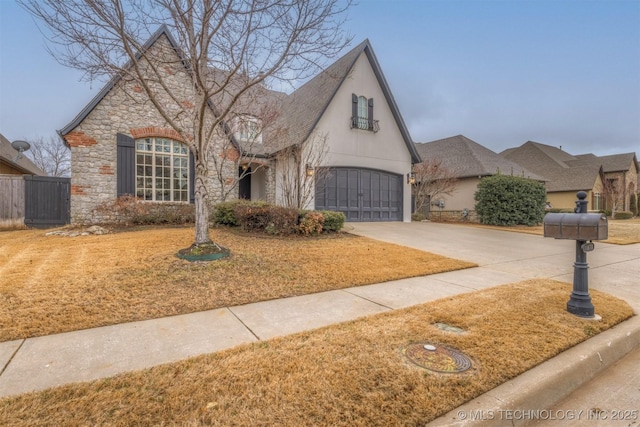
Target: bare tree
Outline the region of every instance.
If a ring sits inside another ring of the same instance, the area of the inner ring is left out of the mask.
[[[102,77],[115,78],[132,83],[171,128],[177,132],[193,154],[195,166],[195,244],[211,243],[209,235],[206,180],[210,167],[210,158],[229,158],[221,142],[231,138],[228,121],[234,116],[237,101],[254,88],[268,84],[289,84],[306,79],[318,71],[324,60],[336,56],[349,42],[341,29],[350,0],[122,0],[18,0],[20,4],[43,23],[49,30],[49,51],[60,63],[81,70],[89,80]],[[160,25],[165,25],[176,40],[177,47],[167,44],[151,47],[142,44]],[[188,72],[190,86],[177,93],[173,88],[176,75]],[[190,96],[185,103],[185,90]],[[131,93],[132,100],[140,94]]]
[[[417,212],[422,210],[425,205],[439,196],[444,195],[451,195],[456,188],[457,180],[452,170],[442,165],[442,160],[438,159],[430,159],[418,164],[414,165],[413,170],[415,181],[412,187],[412,191],[415,201],[415,209]]]
[[[326,134],[313,134],[305,145],[296,145],[290,146],[278,152],[276,158],[279,168],[278,184],[283,198],[282,203],[286,207],[302,209],[307,208],[313,197],[314,183],[321,183],[328,172],[328,168],[320,168],[326,158],[328,146]]]
[[[603,182],[603,191],[605,195],[605,206],[611,209],[611,218],[615,218],[615,214],[619,209],[619,205],[623,203],[624,191],[624,187],[621,183],[619,178],[606,178]]]
[[[31,149],[25,153],[33,162],[37,166],[49,176],[60,177],[70,177],[70,149],[66,147],[61,139],[57,137],[51,137],[47,139],[41,137],[35,141],[31,141]]]

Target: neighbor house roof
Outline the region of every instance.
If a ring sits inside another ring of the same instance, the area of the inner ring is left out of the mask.
[[[558,148],[532,141],[528,141],[519,147],[507,149],[500,154],[506,158],[526,167],[536,173],[546,176],[550,180],[547,184],[547,190],[552,192],[563,191],[590,190],[595,185],[598,175],[602,177],[605,172],[626,171],[633,165],[637,165],[637,161],[634,153],[598,157],[591,153],[576,155],[572,155]]]
[[[612,172],[621,172],[628,171],[635,164],[637,170],[637,162],[635,153],[625,153],[616,155],[602,156],[599,157],[592,154],[582,155],[575,156],[576,160],[572,160],[565,162],[571,167],[579,167],[592,164],[601,165],[605,173]]]
[[[416,147],[423,160],[436,159],[442,162],[442,166],[446,167],[452,171],[457,178],[479,177],[498,174],[522,176],[539,181],[546,181],[544,177],[533,172],[512,161],[508,160],[487,148],[462,135],[447,138],[425,143],[416,143]]]
[[[22,154],[21,159],[17,159],[18,153],[12,146],[10,141],[1,134],[0,135],[0,162],[5,164],[23,173],[23,174],[44,176],[46,173],[36,166],[29,158]]]

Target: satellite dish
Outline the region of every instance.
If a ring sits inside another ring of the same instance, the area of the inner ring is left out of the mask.
[[[28,142],[21,140],[16,140],[11,143],[12,147],[17,151],[22,152],[26,151],[30,149],[30,145]]]
[[[22,158],[22,153],[30,149],[30,145],[28,142],[21,140],[18,140],[11,142],[12,147],[17,151],[18,151],[18,156],[13,160],[16,161]]]

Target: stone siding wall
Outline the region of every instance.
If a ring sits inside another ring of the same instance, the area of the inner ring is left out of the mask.
[[[102,99],[79,125],[64,136],[71,149],[71,223],[98,223],[111,219],[96,208],[114,201],[117,197],[117,149],[116,136],[119,132],[136,138],[151,137],[165,137],[184,142],[179,133],[172,129],[145,94],[139,83],[133,80],[121,79]],[[181,115],[189,117],[188,110],[193,108],[193,90],[190,77],[170,46],[166,38],[162,37],[150,50],[150,54],[175,56],[159,69],[165,82],[169,87],[172,94],[178,98],[178,103],[174,102],[170,96],[157,88],[157,100],[175,117]],[[216,171],[210,168],[208,181],[210,198],[209,203],[214,203],[220,186]],[[223,167],[223,174],[231,178],[238,173],[233,164]],[[210,156],[217,151],[215,143],[210,145]],[[194,128],[185,121],[183,129]]]

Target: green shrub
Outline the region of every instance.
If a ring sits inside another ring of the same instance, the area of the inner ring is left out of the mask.
[[[248,202],[244,200],[234,200],[232,201],[222,202],[215,205],[211,214],[210,219],[214,224],[230,226],[240,226],[234,210],[238,204],[247,204]]]
[[[630,197],[630,209],[634,216],[637,216],[638,214],[638,198],[636,194],[631,194]]]
[[[301,220],[298,229],[300,233],[306,236],[311,235],[315,235],[320,234],[323,230],[323,225],[325,218],[321,212],[311,211],[312,212],[307,212]]]
[[[520,177],[503,175],[498,174],[482,179],[478,185],[478,189],[475,194],[476,204],[475,208],[481,223],[493,225],[536,225],[542,222],[545,212],[544,208],[546,199],[546,193],[544,185],[536,181]]]
[[[614,219],[630,219],[634,216],[632,212],[628,211],[621,211],[615,213]]]
[[[342,212],[328,211],[320,211],[320,212],[324,218],[323,229],[324,232],[338,232],[343,228],[346,217]]]

